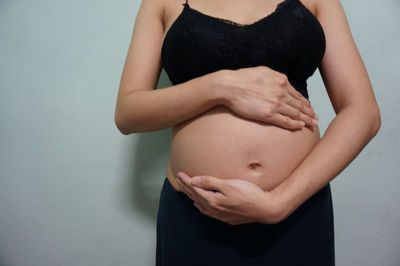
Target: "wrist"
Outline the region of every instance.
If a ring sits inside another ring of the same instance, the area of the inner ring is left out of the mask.
[[[257,221],[262,223],[269,224],[275,224],[281,222],[285,217],[286,219],[286,210],[284,202],[278,193],[277,193],[273,190],[269,191],[265,191],[265,200],[262,205],[262,210],[260,211],[261,217],[258,217]]]
[[[294,178],[288,178],[270,191],[271,194],[279,211],[279,222],[285,219],[303,202],[301,194],[299,194],[300,191],[304,191],[306,189],[307,183],[303,181],[304,182],[298,183],[293,183]]]
[[[231,102],[232,96],[232,92],[231,88],[232,80],[233,75],[232,74],[233,70],[227,69],[223,69],[212,73],[209,78],[209,90],[218,103],[218,104],[223,105],[228,107],[230,102]]]

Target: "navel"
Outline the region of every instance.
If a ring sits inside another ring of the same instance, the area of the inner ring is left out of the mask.
[[[252,162],[249,164],[248,165],[249,168],[252,169],[256,169],[262,166],[259,162],[255,161],[253,162]]]

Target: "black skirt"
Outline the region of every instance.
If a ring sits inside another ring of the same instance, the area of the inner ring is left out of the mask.
[[[157,239],[156,250],[156,266],[274,266],[278,265],[303,266],[335,266],[334,241],[334,231],[333,210],[330,185],[329,183],[306,201],[288,217],[284,220],[276,224],[251,223],[238,225],[232,225],[203,214],[193,205],[193,201],[185,194],[174,189],[166,176],[160,195],[156,232]]]

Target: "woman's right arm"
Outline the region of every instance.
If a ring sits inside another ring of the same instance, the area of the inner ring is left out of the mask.
[[[180,123],[197,115],[217,105],[222,104],[244,117],[269,123],[289,129],[300,129],[306,124],[311,126],[314,113],[308,101],[289,84],[285,75],[264,66],[251,67],[234,70],[224,69],[204,75],[170,87],[154,91],[161,69],[161,59],[160,54],[163,36],[165,31],[162,18],[164,13],[163,0],[142,0],[135,22],[130,45],[121,77],[114,118],[117,128],[125,135],[133,133],[165,129]]]
[[[160,54],[163,36],[165,31],[163,21],[165,0],[142,0],[135,21],[132,36],[121,77],[114,116],[115,123],[120,132],[127,135],[133,133],[165,129],[180,123],[203,112],[212,107],[221,103],[222,94],[218,87],[223,80],[224,75],[218,75],[226,70],[221,70],[166,88],[155,90],[161,69],[161,61]]]
[[[165,88],[156,90],[139,90],[124,96],[118,97],[115,115],[115,122],[120,132],[126,135],[132,133],[152,131],[165,129],[180,123],[224,102],[224,95],[221,89],[221,83],[223,79],[223,75],[218,75],[225,70],[222,70],[192,79],[182,83]]]

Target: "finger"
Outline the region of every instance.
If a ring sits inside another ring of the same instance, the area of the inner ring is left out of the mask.
[[[305,123],[303,121],[291,119],[291,118],[285,115],[283,115],[279,113],[274,113],[270,119],[270,122],[275,125],[277,125],[281,127],[286,129],[295,130],[303,128],[305,125]]]
[[[302,104],[294,106],[297,108],[302,111],[302,112],[307,114],[311,117],[317,119],[317,117],[311,105],[310,101],[303,96],[300,92],[296,90],[293,86],[289,85],[288,89],[289,95],[295,98]]]
[[[219,196],[224,193],[222,193],[222,179],[212,176],[193,176],[191,177],[186,174],[183,172],[178,172],[178,175],[177,173],[178,178],[181,177],[185,184],[187,189],[189,189],[195,193],[201,194],[200,195],[204,198],[208,198],[215,195],[215,196]]]
[[[177,177],[176,179],[179,184],[186,194],[193,200],[197,200],[198,196],[194,190],[193,186],[190,185],[190,181],[191,177],[190,177],[186,174],[181,172]]]
[[[292,119],[295,120],[299,120],[305,122],[305,124],[312,127],[312,126],[317,125],[317,120],[315,120],[309,116],[307,115],[306,115],[297,109],[289,105],[285,104],[280,106],[279,111],[282,114],[288,116]]]
[[[176,178],[176,180],[185,194],[191,199],[194,201],[195,201],[195,198],[191,189],[181,178]]]
[[[225,222],[227,222],[225,216],[221,214],[219,214],[211,210],[204,207],[200,204],[196,202],[194,204],[199,210],[203,214],[215,219]]]
[[[205,215],[215,218],[217,218],[214,216],[216,215],[211,212],[211,211],[204,207],[200,204],[198,202],[194,202],[194,206],[198,208],[200,212],[204,214]]]
[[[195,202],[194,201],[194,206],[199,209],[202,213],[208,215],[208,213],[209,213],[207,209],[200,205],[199,203]]]
[[[223,184],[223,180],[219,178],[212,176],[196,176],[192,177],[192,184],[196,184],[194,185],[197,186],[207,190],[211,190],[220,192],[222,193]]]
[[[290,84],[288,86],[288,91],[290,95],[291,95],[305,104],[306,106],[311,107],[311,104],[309,100],[307,99],[298,91]]]
[[[189,195],[192,200],[196,201],[203,202],[203,204],[209,205],[209,202],[213,199],[210,197],[213,197],[215,193],[211,191],[205,190],[201,188],[199,188],[191,184],[191,177],[190,177],[184,173],[182,173],[177,178],[178,182],[181,181],[179,184],[181,184],[185,192]]]
[[[297,109],[303,113],[309,116],[312,120],[313,117],[314,119],[315,113],[312,107],[305,104],[304,103],[302,100],[295,97],[292,96],[294,95],[289,95],[289,96],[285,102],[290,105]],[[301,97],[305,99],[302,95]]]
[[[211,207],[210,204],[212,202],[218,205],[223,204],[226,194],[224,193],[223,186],[227,180],[211,176],[193,176],[189,182],[188,180],[188,185],[191,185],[194,191],[199,194],[199,196],[203,198],[207,205]]]

